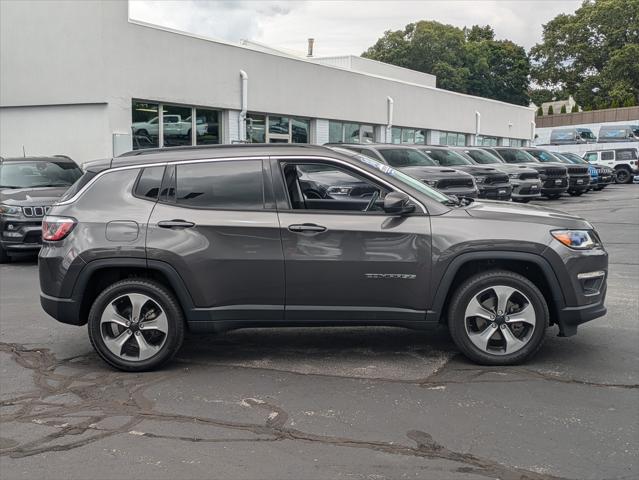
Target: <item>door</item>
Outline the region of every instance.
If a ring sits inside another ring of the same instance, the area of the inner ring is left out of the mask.
[[[399,217],[388,215],[382,210],[383,198],[392,188],[363,172],[338,162],[288,159],[271,162],[279,211],[286,277],[286,319],[291,320],[338,320],[342,321],[407,320],[424,320],[427,294],[430,287],[431,251],[430,218],[421,212]]]
[[[175,269],[185,284],[195,305],[204,316],[212,320],[243,320],[282,319],[284,300],[284,269],[278,218],[272,199],[270,179],[265,190],[262,160],[246,160],[237,159],[229,161],[188,162],[167,168],[160,198],[151,215],[147,238],[147,256],[150,261],[163,261]]]

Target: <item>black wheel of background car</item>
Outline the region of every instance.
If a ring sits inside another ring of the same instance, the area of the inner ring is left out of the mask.
[[[624,168],[620,168],[616,170],[616,183],[622,184],[626,184],[631,182],[632,180],[632,175],[630,171],[628,169]]]
[[[4,248],[0,247],[0,263],[9,263],[11,259]]]
[[[181,308],[172,293],[159,283],[144,279],[130,279],[117,282],[106,288],[95,300],[90,311],[88,321],[88,329],[90,341],[100,357],[112,366],[123,371],[144,371],[156,368],[171,359],[181,346],[184,335],[184,320]]]
[[[548,198],[553,200],[556,199],[560,198],[561,196],[561,194],[555,194],[551,195],[548,195]]]
[[[527,198],[523,198],[519,199],[515,198],[512,198],[513,203],[514,202],[521,203],[526,203],[530,202],[531,199]]]
[[[520,363],[534,355],[541,347],[549,321],[549,313],[547,304],[541,292],[530,280],[514,272],[498,270],[475,275],[463,282],[455,292],[451,300],[448,316],[448,324],[451,335],[455,343],[465,356],[477,363],[487,365],[510,365]]]
[[[134,134],[138,135],[143,136],[148,136],[148,131],[145,129],[140,129]]]

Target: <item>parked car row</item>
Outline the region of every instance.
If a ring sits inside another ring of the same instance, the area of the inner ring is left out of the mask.
[[[544,196],[554,199],[566,192],[573,196],[578,196],[592,189],[599,190],[612,183],[614,177],[612,168],[599,165],[591,165],[580,157],[570,158],[559,153],[537,148],[491,147],[448,147],[423,145],[347,144],[326,144],[342,153],[364,155],[404,172],[448,195],[470,198],[479,198],[525,202]]]
[[[586,128],[572,127],[556,128],[551,131],[550,141],[550,145],[563,145],[593,143],[603,143],[626,142],[639,141],[639,125],[628,124],[630,125],[601,125],[597,136],[593,133],[591,129]]]

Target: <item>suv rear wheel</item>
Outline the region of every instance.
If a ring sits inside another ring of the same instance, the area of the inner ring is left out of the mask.
[[[537,352],[543,341],[549,318],[548,306],[542,294],[534,284],[521,275],[507,271],[491,271],[486,273],[476,275],[463,282],[452,297],[449,310],[448,323],[451,336],[458,347],[467,357],[475,362],[486,365],[510,365],[522,362]]]
[[[117,282],[108,287],[96,298],[89,313],[88,330],[91,343],[99,355],[108,363],[118,369],[126,371],[142,371],[154,369],[171,359],[181,346],[184,335],[184,318],[180,307],[173,294],[157,282],[143,279],[130,279]]]

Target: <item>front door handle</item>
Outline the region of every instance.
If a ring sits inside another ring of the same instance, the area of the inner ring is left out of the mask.
[[[289,231],[294,232],[313,232],[317,233],[326,231],[327,229],[326,227],[315,224],[307,223],[302,224],[295,224],[288,227]]]
[[[191,228],[195,226],[195,223],[179,219],[175,219],[173,220],[167,220],[158,222],[158,226],[162,228]]]

